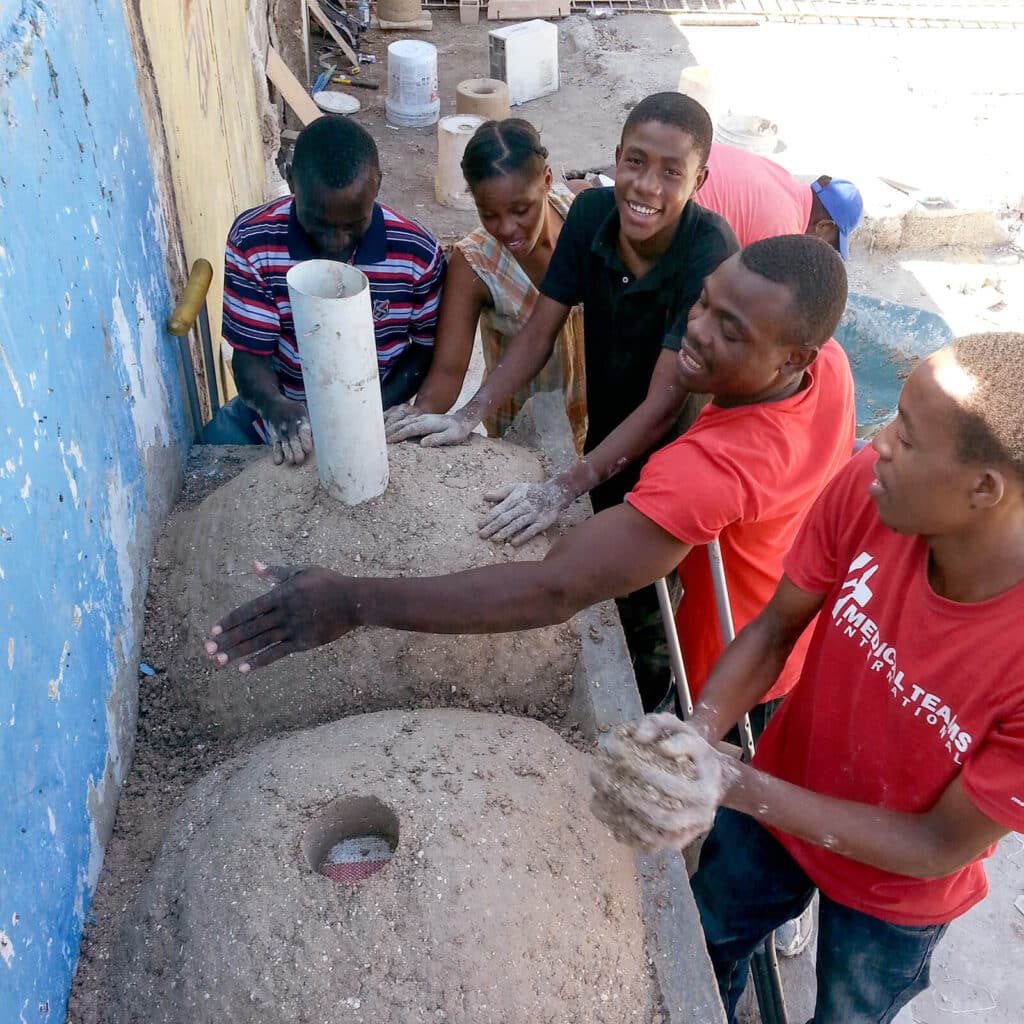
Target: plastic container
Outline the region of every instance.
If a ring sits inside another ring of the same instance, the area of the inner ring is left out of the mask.
[[[754,115],[730,114],[718,121],[715,127],[714,134],[715,141],[766,156],[775,152],[779,141],[777,125],[768,119]]]
[[[388,92],[385,102],[386,122],[394,127],[425,127],[437,123],[440,113],[437,67],[437,52],[435,46],[424,41],[408,39],[395,42],[388,46]]]
[[[435,177],[435,197],[441,205],[462,210],[474,210],[475,203],[461,170],[461,162],[466,146],[479,126],[487,120],[482,116],[469,114],[457,114],[442,118],[438,124],[438,159]]]
[[[558,30],[555,25],[539,19],[529,21],[489,31],[489,55],[490,77],[504,81],[508,86],[511,106],[515,106],[556,92],[559,87]]]
[[[677,88],[677,92],[691,97],[703,106],[710,116],[713,125],[716,121],[718,116],[718,104],[711,69],[703,65],[696,65],[682,69],[680,73]]]
[[[348,264],[327,260],[308,260],[297,264],[288,271],[287,284],[298,345],[320,481],[331,497],[352,506],[382,494],[387,487],[389,475],[380,383],[368,280],[362,272]]]

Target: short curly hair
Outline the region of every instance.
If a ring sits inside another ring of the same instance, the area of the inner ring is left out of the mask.
[[[621,141],[623,145],[628,133],[639,125],[651,122],[672,126],[690,136],[693,150],[698,154],[702,165],[706,164],[713,138],[713,126],[709,115],[705,108],[693,98],[677,92],[661,92],[647,96],[634,106],[628,115],[623,127]]]
[[[1021,368],[1024,364],[1024,333],[1008,333],[970,334],[955,340],[947,349],[966,378],[966,386],[952,396],[961,410],[958,454],[963,462],[996,463],[1010,467],[1019,477],[1024,478],[1024,390],[1021,385]]]
[[[744,267],[774,283],[784,285],[791,292],[793,316],[785,342],[808,347],[819,347],[825,344],[835,331],[846,305],[848,290],[848,281],[844,262],[835,249],[820,239],[806,235],[782,235],[768,238],[752,243],[741,250],[739,260]]]

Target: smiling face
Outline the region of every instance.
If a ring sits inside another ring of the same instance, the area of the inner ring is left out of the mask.
[[[801,380],[803,372],[818,354],[816,348],[790,343],[794,314],[791,290],[746,268],[737,253],[727,259],[706,279],[702,293],[690,311],[678,363],[684,386],[691,392],[712,394],[717,405],[725,407],[752,404],[778,397]]]
[[[986,467],[962,460],[959,450],[962,415],[954,396],[966,381],[953,356],[944,349],[917,366],[906,381],[899,402],[897,415],[873,438],[872,445],[878,456],[875,466],[876,478],[868,489],[883,522],[896,532],[932,537],[955,533],[971,524],[974,509],[987,503],[993,472]]]
[[[616,151],[616,170],[615,193],[621,233],[634,246],[667,246],[674,234],[684,207],[708,175],[704,158],[694,149],[692,135],[676,127],[656,121],[646,121],[630,127]]]
[[[374,205],[380,185],[380,174],[375,170],[368,170],[347,187],[331,189],[316,181],[306,184],[295,181],[295,208],[298,221],[319,253],[326,259],[346,260],[351,257],[359,241],[370,227]]]
[[[518,260],[532,252],[536,246],[544,227],[548,206],[547,199],[552,177],[550,169],[545,167],[543,173],[531,175],[525,172],[515,172],[486,179],[471,189],[482,226]]]

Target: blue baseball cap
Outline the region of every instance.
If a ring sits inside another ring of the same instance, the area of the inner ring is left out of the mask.
[[[844,260],[848,259],[848,237],[858,225],[863,215],[863,200],[856,186],[848,180],[833,178],[824,186],[817,181],[811,184],[812,191],[818,198],[829,217],[836,225],[838,229],[839,252]]]

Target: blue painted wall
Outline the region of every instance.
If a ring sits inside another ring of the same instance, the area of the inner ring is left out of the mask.
[[[166,228],[154,183],[122,0],[0,0],[0,1021],[62,1021],[84,922],[134,733],[141,613],[154,535],[180,485],[187,431],[174,345],[161,327],[171,304],[165,269]]]

